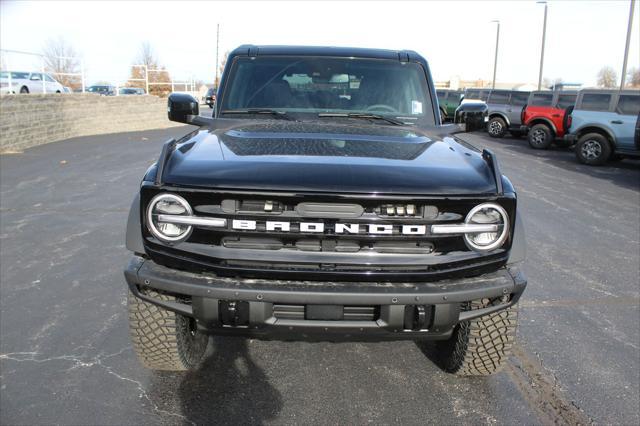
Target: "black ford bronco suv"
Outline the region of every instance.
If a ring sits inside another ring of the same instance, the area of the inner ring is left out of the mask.
[[[427,62],[415,52],[340,48],[264,46],[241,46],[230,54],[222,78],[212,119],[199,116],[197,100],[183,93],[169,96],[168,119],[200,126],[182,138],[165,142],[158,161],[147,170],[129,214],[126,245],[134,254],[125,272],[129,293],[130,332],[136,352],[145,367],[162,370],[183,370],[198,367],[209,344],[209,335],[237,335],[284,340],[372,340],[395,339],[433,340],[433,355],[445,370],[460,375],[488,375],[504,363],[514,342],[517,320],[517,303],[527,283],[518,266],[524,259],[524,235],[513,184],[501,173],[495,156],[487,150],[481,151],[454,136],[456,125],[441,125],[436,93]]]

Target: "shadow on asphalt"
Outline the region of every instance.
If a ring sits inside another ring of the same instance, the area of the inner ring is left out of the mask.
[[[497,139],[491,139],[485,134],[476,132],[475,135],[481,135],[486,138],[499,144],[500,148],[525,157],[541,159],[562,168],[591,176],[595,178],[608,180],[612,183],[625,188],[636,190],[640,189],[640,180],[638,174],[640,171],[640,161],[635,159],[627,159],[615,161],[610,161],[602,166],[590,166],[579,163],[572,148],[566,148],[553,145],[548,150],[533,150],[528,144],[526,137],[522,137],[518,139],[509,138]]]
[[[280,392],[272,386],[264,372],[250,357],[247,345],[248,339],[241,337],[222,337],[218,336],[213,338],[213,351],[202,364],[199,369],[182,375],[172,375],[177,382],[177,394],[182,412],[188,420],[198,424],[209,424],[213,422],[221,424],[236,424],[241,423],[262,424],[269,420],[276,419],[282,408],[283,404]],[[159,381],[158,397],[166,390],[167,382]],[[155,387],[152,381],[152,392]]]

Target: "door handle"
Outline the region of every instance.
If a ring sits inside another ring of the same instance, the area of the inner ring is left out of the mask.
[[[614,124],[623,124],[623,121],[619,120],[612,120],[611,123]]]

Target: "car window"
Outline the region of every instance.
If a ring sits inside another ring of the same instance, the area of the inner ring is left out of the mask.
[[[468,99],[480,99],[480,90],[467,90],[465,93],[465,98]]]
[[[431,101],[427,95],[428,89],[424,71],[421,65],[412,62],[402,63],[396,60],[333,58],[306,56],[259,56],[255,58],[237,57],[232,65],[229,82],[221,100],[221,114],[225,114],[225,110],[242,110],[254,108],[265,108],[294,113],[318,114],[323,113],[373,113],[388,116],[402,117],[411,116],[425,120],[433,120]]]
[[[30,79],[33,80],[41,81],[41,75],[39,74],[31,74]]]
[[[11,78],[14,79],[28,79],[29,77],[29,73],[21,72],[11,72]],[[0,73],[0,78],[9,78],[9,72],[4,71]]]
[[[439,100],[444,100],[446,98],[447,94],[446,92],[439,90],[437,91],[436,92],[437,96]]]
[[[45,75],[45,80],[48,82],[56,82],[52,77],[46,74]]]
[[[577,94],[560,94],[558,97],[557,104],[556,102],[556,107],[561,109],[565,109],[573,105],[574,107],[577,96]]]
[[[612,94],[604,94],[588,93],[583,95],[581,104],[580,109],[584,110],[595,111],[608,111],[611,99]]]
[[[625,115],[636,115],[640,114],[640,96],[628,95],[620,95],[616,109],[617,113]]]
[[[508,104],[509,102],[510,93],[506,91],[494,91],[490,93],[489,98],[489,103],[496,104]]]
[[[490,92],[489,90],[482,90],[484,91],[480,91],[480,100],[485,101],[485,103],[488,99]]]
[[[529,96],[529,92],[519,92],[515,91],[511,93],[511,100],[510,104],[514,106],[524,106],[527,104]]]
[[[532,95],[531,100],[529,104],[531,105],[538,106],[551,106],[553,97],[553,93],[536,93]]]

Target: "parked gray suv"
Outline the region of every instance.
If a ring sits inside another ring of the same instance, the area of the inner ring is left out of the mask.
[[[522,119],[523,111],[527,104],[529,98],[530,92],[505,90],[491,90],[488,97],[487,103],[489,110],[489,121],[487,126],[487,130],[490,136],[497,138],[503,137],[508,130],[514,136],[520,136],[527,133],[527,127],[523,126]]]
[[[608,160],[626,157],[640,157],[640,142],[638,132],[640,117],[640,92],[636,90],[606,90],[589,89],[580,91],[569,120],[569,130],[564,139],[572,143],[576,142],[575,149],[576,157],[582,163],[592,165],[602,165]]]

